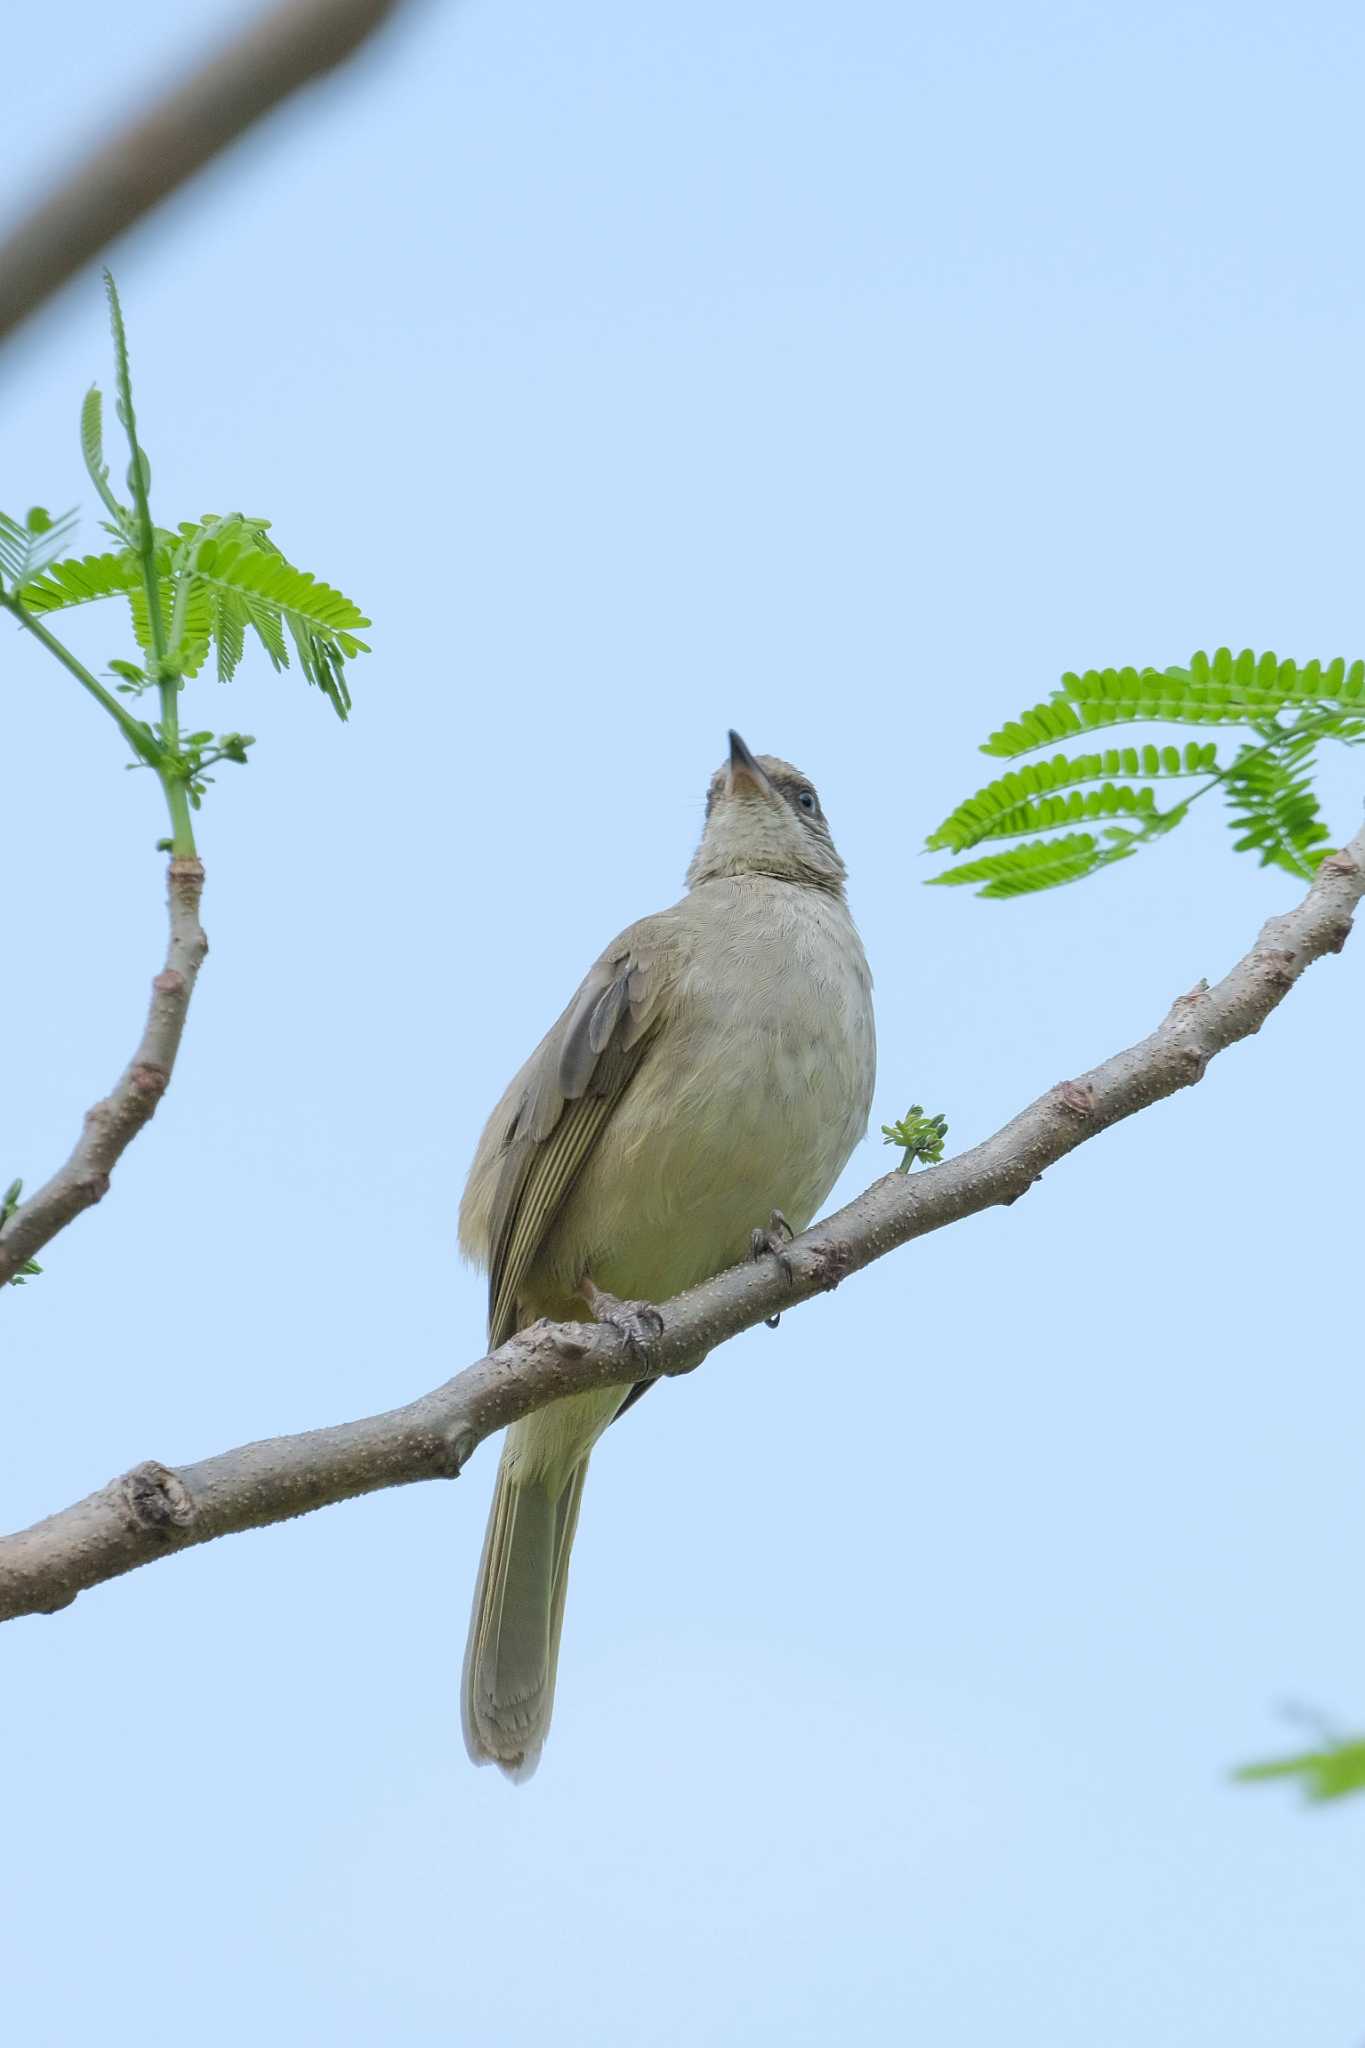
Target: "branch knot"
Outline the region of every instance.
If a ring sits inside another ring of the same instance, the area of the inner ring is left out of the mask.
[[[190,1493],[176,1473],[155,1460],[149,1460],[135,1467],[115,1483],[133,1525],[169,1537],[187,1529],[194,1519],[195,1507]]]
[[[816,1288],[821,1291],[833,1291],[853,1269],[854,1259],[852,1246],[844,1240],[816,1241],[809,1248],[809,1256],[814,1267],[813,1276]]]
[[[1265,977],[1272,987],[1285,993],[1293,986],[1296,976],[1294,969],[1298,956],[1295,950],[1271,947],[1258,950],[1257,956],[1264,970]]]

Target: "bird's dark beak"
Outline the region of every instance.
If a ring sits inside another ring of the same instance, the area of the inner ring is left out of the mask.
[[[727,792],[733,794],[737,788],[747,788],[757,792],[766,791],[770,786],[768,777],[740,735],[731,728],[729,734],[730,750],[727,779]]]

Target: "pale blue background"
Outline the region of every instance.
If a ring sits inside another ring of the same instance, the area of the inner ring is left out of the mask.
[[[149,1454],[173,1461],[392,1404],[480,1352],[482,1284],[455,1261],[453,1213],[482,1115],[603,942],[676,893],[727,724],[818,776],[877,976],[882,1055],[876,1122],[924,1101],[966,1145],[1051,1083],[1144,1033],[1200,974],[1218,974],[1295,887],[1229,857],[1219,815],[1085,888],[1010,907],[922,889],[921,835],[985,770],[975,743],[1074,664],[1177,661],[1216,643],[1362,655],[1361,13],[1348,5],[956,5],[487,0],[417,11],[342,82],[291,110],[116,251],[160,516],[267,512],[287,550],[359,597],[377,621],[348,731],[291,675],[199,687],[203,718],[262,735],[254,766],[224,772],[202,821],[212,948],[174,1090],[101,1209],[50,1249],[42,1282],[4,1300],[2,1522],[21,1525]],[[1295,1743],[1286,1697],[1361,1717],[1360,1058],[1365,946],[1358,941],[1206,1081],[1059,1166],[1025,1203],[933,1237],[650,1399],[600,1451],[582,1523],[551,1748],[527,1790],[470,1770],[457,1737],[456,1676],[492,1456],[456,1485],[389,1494],[165,1564],[2,1635],[4,2032],[17,2043],[641,2044],[1036,2043],[1051,2048],[1351,2048],[1365,2037],[1365,1802],[1317,1814],[1226,1782],[1236,1761]],[[3,638],[4,1176],[42,1177],[131,1047],[162,941],[157,796],[72,684],[11,634]],[[5,159],[15,203],[88,130],[240,8],[76,4],[6,19]],[[0,357],[0,503],[89,503],[75,438],[80,394],[109,364],[93,273]],[[79,625],[92,660],[127,651],[112,610]],[[1332,783],[1338,828],[1352,830],[1361,792],[1344,769]],[[875,1141],[854,1156],[846,1195],[888,1163]]]

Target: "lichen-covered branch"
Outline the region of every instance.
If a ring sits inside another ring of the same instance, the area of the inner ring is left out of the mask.
[[[336,67],[396,9],[399,0],[286,0],[268,10],[185,79],[148,104],[81,163],[13,227],[0,245],[0,338],[7,334],[109,243],[294,91]]]
[[[195,982],[208,945],[198,917],[205,872],[198,858],[172,859],[168,866],[169,942],[164,966],[154,979],[146,1026],[132,1058],[112,1092],[86,1112],[82,1133],[66,1163],[9,1218],[0,1234],[0,1288],[22,1270],[26,1263],[82,1211],[99,1201],[108,1189],[110,1174],[123,1152],[150,1118],[170,1082]]]
[[[1213,1056],[1258,1030],[1309,964],[1344,945],[1365,884],[1364,831],[1346,849],[1325,861],[1302,903],[1266,924],[1250,952],[1214,987],[1202,984],[1178,1000],[1153,1034],[1080,1076],[1060,1082],[971,1151],[910,1177],[892,1172],[791,1244],[784,1256],[733,1269],[663,1305],[661,1335],[635,1350],[609,1325],[539,1323],[409,1405],[368,1419],[248,1445],[176,1470],[151,1461],[27,1530],[0,1540],[0,1619],[59,1609],[85,1589],[180,1549],[389,1486],[456,1475],[480,1441],[515,1419],[567,1394],[685,1372],[731,1336],[812,1296],[913,1239],[1025,1193],[1045,1170],[1100,1131],[1199,1080]]]

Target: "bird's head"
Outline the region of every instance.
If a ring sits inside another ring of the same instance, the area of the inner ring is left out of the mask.
[[[846,869],[835,848],[814,787],[806,776],[781,758],[753,755],[738,734],[731,730],[729,760],[713,775],[708,791],[705,829],[687,876],[689,888],[722,877],[764,875],[842,895]]]

